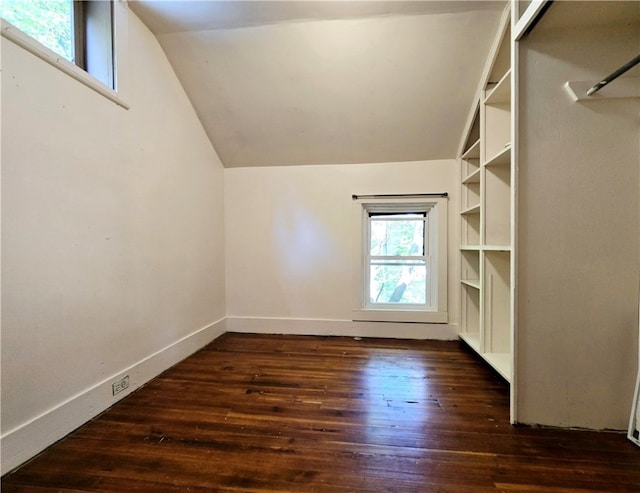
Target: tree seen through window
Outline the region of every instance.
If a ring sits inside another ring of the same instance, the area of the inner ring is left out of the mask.
[[[48,48],[70,61],[74,61],[73,14],[73,0],[0,0],[0,16]]]
[[[426,213],[406,213],[396,214],[372,213],[370,217],[369,296],[371,304],[425,304],[427,294],[427,267],[425,259],[426,251],[425,231]]]

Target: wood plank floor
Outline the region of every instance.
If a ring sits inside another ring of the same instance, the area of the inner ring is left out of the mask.
[[[621,434],[514,427],[508,423],[508,386],[459,342],[452,342],[226,334],[196,354],[171,369],[2,480],[2,492],[440,492],[480,493],[487,492],[640,492],[640,450]]]

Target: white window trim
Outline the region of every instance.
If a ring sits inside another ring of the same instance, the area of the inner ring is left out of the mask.
[[[353,301],[352,320],[357,321],[433,323],[448,323],[447,296],[447,223],[448,219],[447,204],[449,200],[445,197],[439,198],[417,199],[366,199],[354,201],[353,218],[353,230],[357,232],[354,244],[353,272]],[[402,306],[393,309],[372,307],[368,301],[368,290],[365,284],[367,264],[365,251],[368,227],[369,211],[377,209],[392,210],[393,208],[402,209],[413,207],[429,211],[431,227],[435,229],[435,235],[430,234],[434,241],[431,246],[432,254],[436,256],[436,279],[432,288],[435,299],[431,309],[425,309],[414,305]]]
[[[122,0],[115,0],[114,5],[114,72],[115,90],[106,85],[72,62],[48,48],[15,26],[4,19],[0,19],[1,23],[1,35],[5,38],[36,56],[45,62],[56,68],[125,109],[129,109],[129,105],[126,101],[128,97],[128,79],[124,76],[128,71],[128,52],[126,48],[128,43],[128,31],[127,24],[128,20],[127,3]]]

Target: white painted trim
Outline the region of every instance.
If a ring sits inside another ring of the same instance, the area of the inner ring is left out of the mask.
[[[333,319],[312,319],[290,318],[260,317],[245,317],[234,316],[226,318],[226,328],[227,332],[274,334],[367,337],[424,340],[428,339],[441,340],[455,340],[459,337],[457,324],[402,323],[384,322],[367,322]]]
[[[520,40],[530,26],[538,17],[543,9],[550,0],[533,0],[515,23],[514,28],[512,31],[512,39],[516,41]],[[517,12],[517,6],[514,5],[514,17]]]
[[[511,194],[510,201],[511,215],[510,240],[511,244],[510,291],[511,343],[510,347],[511,355],[511,374],[507,380],[511,382],[510,389],[510,421],[513,425],[518,422],[518,392],[519,388],[518,373],[518,340],[517,321],[518,279],[517,275],[518,263],[518,236],[517,232],[518,216],[518,164],[519,142],[519,121],[518,117],[519,99],[519,42],[512,36],[509,41],[511,45],[511,144]],[[511,29],[512,35],[516,30],[516,23],[517,6],[514,2],[512,9]]]
[[[635,444],[640,446],[640,439],[636,438],[636,430],[640,430],[640,421],[637,420],[638,412],[638,407],[640,400],[640,368],[637,376],[630,418],[628,429],[627,438]]]
[[[640,351],[640,339],[638,349],[639,353],[638,364],[638,369],[635,387],[634,391],[628,428],[627,434],[627,438],[635,444],[640,446],[640,437],[636,435],[640,428]],[[639,317],[639,322],[638,327],[640,336],[640,302],[638,309]]]
[[[114,45],[113,49],[114,55],[114,70],[115,92],[118,99],[116,103],[127,109],[129,108],[128,102],[131,96],[130,91],[131,70],[130,61],[129,38],[129,8],[126,0],[118,0],[113,3],[114,39],[113,38]]]
[[[3,37],[17,45],[91,89],[125,109],[129,109],[129,104],[122,99],[123,93],[126,92],[121,79],[124,79],[123,73],[127,71],[128,65],[126,45],[127,27],[126,19],[125,2],[114,2],[114,14],[115,24],[114,29],[116,40],[114,44],[114,49],[116,61],[115,76],[117,91],[109,87],[96,79],[87,72],[48,48],[4,19],[0,19],[0,33]],[[125,39],[118,39],[121,35]],[[119,57],[123,56],[124,60]]]
[[[17,467],[99,414],[164,371],[192,354],[225,332],[225,319],[223,318],[188,335],[115,374],[82,391],[50,409],[2,435],[0,442],[2,461],[0,474],[3,475]],[[112,395],[112,383],[128,374],[130,378],[130,387],[116,396]]]
[[[448,239],[448,197],[418,198],[368,199],[355,201],[352,216],[352,230],[359,233],[353,245],[352,276],[353,281],[352,300],[352,311],[353,321],[436,323],[446,323],[448,319],[448,256],[449,252]],[[432,279],[429,289],[432,298],[426,306],[391,309],[389,305],[371,306],[367,301],[369,295],[366,287],[368,266],[365,252],[368,247],[369,211],[403,211],[408,209],[428,212],[430,219],[428,229],[431,255],[435,255],[435,264],[431,261],[430,274],[437,273]]]
[[[352,309],[352,320],[357,321],[385,322],[422,323],[444,323],[448,322],[448,311],[424,310],[413,310],[403,307],[405,309],[399,310],[389,309],[369,308]]]

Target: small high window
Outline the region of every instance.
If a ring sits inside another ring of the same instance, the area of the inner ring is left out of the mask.
[[[0,3],[0,16],[14,26],[52,51],[81,68],[108,87],[115,88],[114,76],[113,23],[113,1],[102,0],[3,0]]]
[[[1,0],[0,5],[0,13],[3,18],[45,46],[70,61],[74,62],[74,38],[73,3],[69,0]]]

